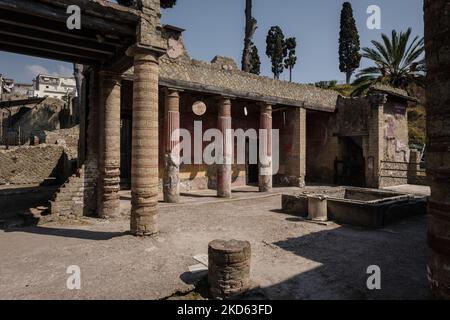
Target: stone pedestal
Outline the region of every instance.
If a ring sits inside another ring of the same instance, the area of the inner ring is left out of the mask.
[[[217,164],[217,196],[221,198],[231,198],[232,172],[232,137],[227,130],[232,130],[231,105],[231,100],[228,98],[221,98],[219,102],[218,129],[222,132],[223,140],[223,164]]]
[[[100,74],[101,95],[100,110],[100,124],[99,141],[100,147],[99,164],[98,207],[98,213],[101,218],[113,218],[120,215],[120,199],[119,195],[120,187],[120,75],[110,72],[102,71]]]
[[[164,154],[165,168],[163,182],[164,201],[168,203],[179,203],[179,190],[180,186],[179,173],[180,158],[179,149],[174,150],[179,143],[180,137],[178,130],[180,127],[180,114],[179,112],[180,98],[178,90],[167,89],[165,99],[165,122],[164,135],[165,147]]]
[[[208,251],[209,263],[208,278],[210,295],[214,299],[226,299],[235,298],[249,289],[251,284],[250,279],[250,272],[251,250],[249,241],[241,241],[233,240],[229,241],[219,240],[214,240],[209,244]]]
[[[267,104],[261,105],[260,124],[259,163],[259,192],[270,192],[272,189],[273,172],[272,171],[273,164],[272,161],[272,106]]]
[[[133,105],[132,148],[132,162],[131,185],[132,202],[131,217],[131,231],[134,235],[141,236],[146,236],[154,234],[158,232],[157,222],[158,188],[159,190],[158,171],[158,161],[159,157],[158,140],[158,89],[159,67],[157,54],[149,50],[139,49],[135,49],[129,53],[134,55],[134,72]]]

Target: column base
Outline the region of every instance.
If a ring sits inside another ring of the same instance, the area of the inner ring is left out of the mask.
[[[259,192],[268,192],[272,191],[272,176],[259,176]]]
[[[157,204],[153,203],[144,205],[142,204],[149,201],[153,201],[154,197],[144,197],[137,195],[132,195],[132,207],[134,208],[131,213],[131,221],[130,226],[131,234],[135,236],[153,236],[159,232],[157,220],[158,216]]]
[[[180,182],[179,175],[179,167],[175,163],[170,155],[166,155],[165,159],[165,168],[163,184],[164,202],[169,203],[179,203],[179,186]]]

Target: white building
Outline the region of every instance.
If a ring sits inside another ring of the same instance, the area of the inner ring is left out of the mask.
[[[76,83],[74,77],[62,77],[47,75],[39,74],[34,81],[34,88],[33,97],[49,97],[56,98],[62,100],[69,94],[77,96],[76,89]]]

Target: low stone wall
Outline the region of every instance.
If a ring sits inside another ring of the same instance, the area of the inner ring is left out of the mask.
[[[30,146],[12,147],[8,150],[0,150],[0,183],[4,184],[15,185],[43,184],[48,182],[61,183],[70,175],[71,168],[63,146],[51,145],[40,145],[38,146]]]
[[[54,199],[50,203],[52,215],[62,218],[71,218],[71,219],[83,216],[90,216],[95,215],[96,205],[98,170],[97,161],[86,161],[86,163],[78,170],[76,174],[70,177],[59,190]]]
[[[60,145],[66,147],[66,152],[70,160],[71,159],[77,159],[78,157],[79,128],[78,125],[68,129],[61,129],[53,131],[45,131],[45,144],[52,145]]]

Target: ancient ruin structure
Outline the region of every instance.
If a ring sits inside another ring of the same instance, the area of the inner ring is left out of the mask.
[[[429,278],[434,294],[440,298],[450,299],[450,169],[450,47],[450,0],[425,0],[425,39],[428,74],[427,75],[427,115],[428,153],[428,173],[431,177],[430,181],[432,193],[429,203],[429,210],[430,216],[428,241],[431,249],[431,255],[429,263]]]
[[[157,222],[158,194],[162,192],[166,202],[177,203],[181,192],[208,188],[217,189],[217,197],[230,198],[234,186],[253,184],[262,192],[270,192],[274,185],[304,187],[306,179],[362,186],[377,187],[406,183],[409,164],[409,154],[406,108],[411,99],[405,92],[382,87],[373,88],[367,98],[345,99],[334,91],[261,77],[240,71],[233,59],[217,56],[209,63],[191,59],[183,45],[182,29],[172,26],[160,26],[160,4],[158,0],[139,0],[137,7],[127,8],[102,0],[35,0],[0,1],[1,50],[84,64],[84,78],[81,98],[78,172],[64,184],[51,205],[54,215],[67,216],[92,215],[105,218],[116,218],[121,214],[119,195],[120,187],[131,188],[131,232],[136,235],[151,235],[158,231]],[[180,163],[181,154],[173,151],[181,139],[176,129],[185,129],[193,136],[202,135],[212,127],[226,133],[228,129],[263,130],[264,134],[244,140],[246,164],[235,164],[236,150],[231,138],[225,135],[221,156],[225,163],[215,165],[197,164],[195,158],[202,155],[206,145],[193,142],[193,155],[190,163]],[[69,30],[66,26],[68,4],[83,7],[82,29]],[[248,161],[253,138],[259,146],[259,156],[255,164]],[[273,148],[277,148],[273,134],[279,132],[279,159],[275,159]]]

